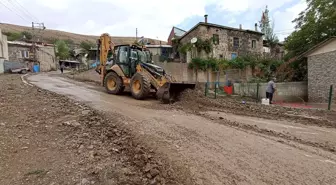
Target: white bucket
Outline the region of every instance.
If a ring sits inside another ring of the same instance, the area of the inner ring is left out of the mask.
[[[261,103],[264,105],[269,105],[269,99],[265,98],[262,98]]]

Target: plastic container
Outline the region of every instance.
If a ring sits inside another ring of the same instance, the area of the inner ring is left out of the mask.
[[[40,72],[40,66],[38,65],[34,65],[33,68],[33,72],[36,72],[34,73],[39,72]]]
[[[232,95],[233,90],[233,86],[224,86],[224,92],[225,92],[230,95]]]
[[[262,98],[261,103],[264,105],[269,105],[269,99],[265,98]]]

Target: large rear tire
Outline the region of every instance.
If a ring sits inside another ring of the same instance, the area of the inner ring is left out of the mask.
[[[135,99],[141,100],[147,98],[149,95],[151,86],[150,81],[144,73],[138,72],[132,77],[130,87],[132,95]]]
[[[120,94],[124,91],[124,87],[122,79],[114,72],[110,72],[105,76],[104,81],[104,86],[106,90],[109,94]]]

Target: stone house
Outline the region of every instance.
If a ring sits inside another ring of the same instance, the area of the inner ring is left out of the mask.
[[[238,56],[253,53],[263,55],[263,39],[262,37],[263,33],[257,31],[257,24],[255,24],[255,30],[242,29],[242,27],[240,24],[240,28],[235,28],[209,23],[207,21],[207,15],[205,15],[205,22],[200,22],[184,34],[179,40],[181,45],[185,44],[190,43],[192,38],[198,38],[203,40],[208,39],[212,40],[213,46],[213,51],[209,55],[215,58],[221,58],[232,59]],[[191,62],[191,58],[198,57],[203,57],[207,56],[203,53],[195,52],[196,48],[193,48],[192,51],[188,51],[186,58],[187,62]]]
[[[271,47],[269,43],[265,40],[263,40],[263,54],[265,57],[269,57],[274,58],[280,60],[282,60],[287,52],[285,49],[284,44],[283,42],[280,42]]]
[[[56,70],[57,66],[57,64],[55,56],[55,50],[54,45],[40,43],[36,45],[36,57],[34,57],[38,60],[34,62],[34,58],[33,45],[32,43],[13,41],[8,41],[8,51],[9,61],[16,62],[26,63],[27,66],[32,70],[34,64],[39,64],[40,66],[40,71],[44,72],[54,70]]]
[[[327,103],[329,97],[330,85],[333,85],[336,89],[336,37],[334,36],[318,44],[306,52],[299,57],[304,57],[307,59],[308,69],[308,99],[310,102]],[[334,96],[335,98],[335,91]]]

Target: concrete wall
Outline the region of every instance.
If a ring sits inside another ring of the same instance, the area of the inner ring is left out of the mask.
[[[169,74],[174,76],[177,80],[181,81],[196,82],[196,81],[201,82],[207,82],[207,80],[210,82],[217,82],[223,83],[227,81],[225,80],[230,80],[233,82],[242,81],[246,81],[251,75],[251,69],[248,68],[244,70],[236,69],[229,69],[225,71],[218,72],[210,70],[205,71],[188,69],[188,63],[163,62],[158,62],[154,60],[155,64],[163,68]]]
[[[192,70],[188,69],[188,64],[184,63],[165,62],[155,62],[155,65],[157,65],[163,68],[168,74],[173,76],[176,80],[180,81],[189,82],[194,81],[194,78]]]
[[[331,51],[333,52],[324,53],[311,56],[308,57],[308,97],[310,102],[324,103],[328,103],[330,85],[334,85],[335,89],[336,87],[336,51]]]
[[[213,34],[218,34],[219,38],[219,44],[213,46],[213,52],[209,55],[217,58],[222,58],[231,59],[231,54],[236,52],[237,56],[251,53],[255,53],[262,54],[263,52],[263,44],[262,35],[254,33],[247,32],[243,30],[240,31],[214,27],[208,26],[200,25],[179,41],[183,44],[189,43],[193,37],[197,37],[204,40],[213,38]],[[239,40],[239,47],[234,49],[233,44],[233,38],[238,36]],[[256,40],[256,47],[252,49],[252,40]],[[202,53],[199,57],[204,57]]]
[[[308,86],[306,82],[285,82],[283,83],[276,83],[276,86],[277,90],[274,96],[274,101],[295,102],[307,101],[308,92],[307,94],[307,92]],[[234,83],[234,94],[240,95],[242,96],[257,97],[257,83]],[[267,83],[260,83],[259,86],[259,98],[265,98],[266,96],[266,91]]]
[[[4,59],[0,58],[0,74],[4,73]]]
[[[0,30],[0,58],[4,58],[6,60],[10,59],[8,57],[8,47],[7,40],[7,36],[2,34],[1,29]]]
[[[161,49],[159,48],[147,48],[152,54],[153,55],[161,55]]]

